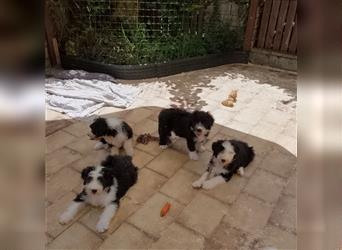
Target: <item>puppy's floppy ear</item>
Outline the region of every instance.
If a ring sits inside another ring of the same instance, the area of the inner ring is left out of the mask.
[[[210,125],[210,128],[214,123],[214,119],[211,113],[210,112],[206,112],[208,116],[208,121]]]
[[[94,170],[94,167],[93,166],[90,166],[86,167],[86,168],[82,170],[81,175],[82,179],[85,180],[88,176],[90,172]]]
[[[223,140],[219,140],[215,142],[212,145],[212,149],[214,156],[217,156],[219,152],[220,152],[225,148],[222,146]]]

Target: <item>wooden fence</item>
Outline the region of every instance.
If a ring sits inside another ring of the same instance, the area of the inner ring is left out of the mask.
[[[255,48],[273,51],[288,54],[297,55],[297,0],[250,0],[250,4],[249,15],[246,29],[244,45],[244,49],[248,51]]]

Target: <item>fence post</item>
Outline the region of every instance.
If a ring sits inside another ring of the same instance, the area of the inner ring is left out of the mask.
[[[250,0],[250,4],[248,18],[245,34],[244,43],[244,47],[243,47],[245,51],[250,51],[252,47],[252,44],[254,39],[253,34],[254,34],[254,30],[257,18],[257,14],[258,2],[260,0]]]
[[[46,45],[48,53],[51,66],[54,66],[58,64],[58,60],[55,49],[54,50],[55,45],[53,39],[54,35],[54,31],[52,25],[49,15],[49,11],[47,7],[47,5],[45,2],[45,35]]]

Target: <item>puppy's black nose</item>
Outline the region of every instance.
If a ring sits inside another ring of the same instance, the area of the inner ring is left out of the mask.
[[[91,191],[94,195],[97,191],[96,189],[92,189]]]

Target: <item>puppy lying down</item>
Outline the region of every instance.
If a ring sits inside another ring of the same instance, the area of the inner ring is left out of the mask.
[[[100,165],[87,167],[82,171],[81,176],[83,180],[83,191],[77,195],[66,210],[60,217],[59,221],[62,225],[70,222],[81,208],[88,204],[96,206],[104,207],[104,210],[100,217],[96,227],[98,232],[103,232],[107,230],[111,220],[115,214],[119,206],[120,200],[126,193],[137,181],[137,168],[133,165],[131,156],[108,156]]]
[[[244,175],[244,170],[248,165],[254,158],[254,152],[253,147],[251,147],[246,143],[241,141],[235,140],[218,140],[212,144],[212,149],[213,153],[207,169],[205,173],[196,181],[192,183],[193,188],[198,188],[211,189],[219,184],[223,183],[228,182],[235,173],[239,173],[241,176]]]

